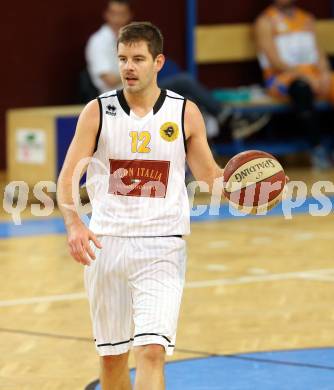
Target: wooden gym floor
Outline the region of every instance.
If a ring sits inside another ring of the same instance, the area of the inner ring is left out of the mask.
[[[333,234],[334,214],[324,217],[312,217],[307,214],[296,215],[292,220],[286,220],[281,216],[265,217],[250,219],[231,219],[212,222],[200,222],[192,224],[192,234],[188,239],[188,262],[187,281],[179,323],[176,351],[172,359],[181,359],[218,354],[293,349],[334,345],[334,305],[334,254]],[[51,390],[83,390],[87,384],[98,377],[98,362],[91,338],[91,332],[88,308],[83,289],[82,267],[70,259],[66,246],[65,234],[2,238],[0,242],[0,390],[32,390],[37,388]],[[334,181],[334,173],[313,176],[306,172],[290,172],[291,180],[305,178],[309,186],[316,180],[324,179]],[[8,215],[1,214],[1,219],[8,220]],[[131,357],[130,366],[135,365]]]

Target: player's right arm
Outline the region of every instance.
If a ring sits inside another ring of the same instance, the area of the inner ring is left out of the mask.
[[[57,199],[59,208],[64,218],[68,234],[68,243],[71,255],[78,262],[89,265],[90,261],[87,255],[92,259],[96,259],[89,244],[91,239],[97,247],[101,246],[94,234],[87,228],[81,220],[75,208],[75,201],[72,194],[73,185],[79,186],[79,182],[73,183],[74,172],[79,162],[93,155],[100,119],[99,105],[97,100],[92,100],[84,109],[80,115],[74,137],[69,148],[58,180],[57,189]]]
[[[273,69],[278,72],[282,72],[293,71],[293,69],[281,59],[275,45],[271,22],[266,16],[260,16],[257,20],[255,24],[255,30],[254,28],[256,46],[259,53],[264,53]]]

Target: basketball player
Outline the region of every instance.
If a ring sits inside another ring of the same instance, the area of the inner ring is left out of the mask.
[[[308,138],[313,151],[312,158],[314,165],[319,168],[328,168],[331,164],[320,143],[319,128],[313,104],[316,96],[334,103],[334,76],[331,71],[330,64],[325,54],[318,44],[315,28],[314,18],[307,12],[297,7],[294,0],[274,0],[272,5],[266,8],[258,18],[255,25],[255,34],[259,57],[268,93],[275,97],[282,98],[290,97],[293,103],[299,120]]]
[[[118,53],[120,73],[124,88],[105,93],[87,105],[81,113],[74,138],[68,152],[58,181],[58,202],[66,223],[70,253],[75,260],[85,266],[85,283],[89,299],[96,347],[101,363],[100,382],[104,390],[122,390],[131,389],[127,362],[129,350],[133,347],[136,363],[135,390],[164,390],[164,376],[163,372],[165,353],[172,354],[175,343],[176,328],[185,275],[185,243],[182,236],[189,234],[189,207],[187,193],[184,182],[186,159],[197,180],[205,181],[211,188],[215,178],[222,176],[222,171],[215,162],[208,146],[203,118],[195,104],[168,90],[160,90],[157,85],[157,74],[164,65],[163,38],[158,28],[147,22],[130,23],[121,30],[118,41]],[[69,205],[73,205],[72,192],[72,179],[76,165],[83,159],[94,156],[88,167],[87,184],[93,211],[89,230],[81,221],[80,217]]]

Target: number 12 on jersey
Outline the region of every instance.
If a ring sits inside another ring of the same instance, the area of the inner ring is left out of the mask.
[[[147,131],[138,132],[134,131],[129,132],[132,141],[131,144],[131,152],[134,153],[149,153],[151,150],[148,145],[149,145],[151,138],[151,134]]]

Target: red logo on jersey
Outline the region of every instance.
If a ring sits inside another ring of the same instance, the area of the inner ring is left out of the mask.
[[[167,189],[169,173],[170,161],[143,160],[122,160],[110,159],[110,170],[109,193],[116,195],[161,198],[165,198]]]

